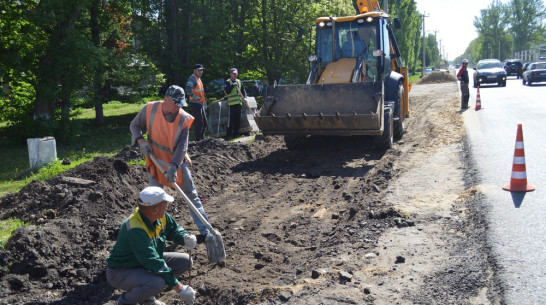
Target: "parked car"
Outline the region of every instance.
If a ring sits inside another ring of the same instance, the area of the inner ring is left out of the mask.
[[[500,86],[505,87],[506,83],[507,73],[503,68],[502,64],[499,60],[495,59],[485,59],[479,61],[476,66],[473,81],[473,87],[476,88],[481,84],[492,83],[496,83]]]
[[[258,80],[242,80],[243,87],[245,88],[247,95],[247,96],[251,96],[255,97],[264,95],[263,94],[264,86],[262,82]]]
[[[533,84],[531,83],[540,82],[546,82],[546,62],[536,62],[529,64],[529,65],[526,70],[523,74],[522,79],[523,85],[527,85],[531,86]]]
[[[224,79],[218,78],[220,79],[215,79],[209,82],[205,87],[205,92],[207,96],[207,97],[211,97],[220,98],[224,96],[223,88],[224,84]]]
[[[425,68],[424,74],[423,74],[420,76],[421,78],[433,72],[433,69],[431,68]]]
[[[507,59],[504,64],[504,68],[508,76],[516,75],[517,79],[521,78],[523,71],[522,69],[523,67],[522,61],[518,59]]]

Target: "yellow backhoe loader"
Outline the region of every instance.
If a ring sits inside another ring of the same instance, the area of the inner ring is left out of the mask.
[[[358,12],[356,16],[336,17],[320,17],[315,20],[316,29],[315,54],[310,57],[312,64],[306,84],[268,87],[266,100],[254,118],[263,135],[283,135],[288,149],[297,148],[302,142],[302,138],[311,135],[370,135],[375,136],[376,145],[382,148],[392,147],[394,137],[401,137],[404,132],[404,119],[409,117],[408,96],[410,85],[408,78],[408,69],[404,66],[392,27],[400,28],[400,21],[396,18],[391,25],[390,16],[381,11],[376,0],[357,0]]]

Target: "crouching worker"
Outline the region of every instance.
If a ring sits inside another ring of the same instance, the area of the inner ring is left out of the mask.
[[[108,265],[106,273],[108,283],[115,288],[125,291],[117,300],[116,305],[131,304],[151,304],[160,305],[165,303],[156,300],[155,296],[164,290],[165,285],[176,291],[186,304],[193,304],[195,297],[195,292],[189,285],[184,285],[178,281],[177,276],[190,268],[192,263],[188,254],[175,252],[164,252],[167,239],[190,250],[196,247],[196,237],[188,233],[166,212],[168,205],[174,201],[173,197],[165,193],[164,189],[154,186],[146,188],[140,192],[140,203],[135,212],[126,220],[121,225],[116,242],[109,256],[106,260]]]

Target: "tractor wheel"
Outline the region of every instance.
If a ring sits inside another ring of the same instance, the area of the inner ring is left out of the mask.
[[[374,138],[376,146],[381,149],[385,149],[386,150],[392,148],[394,140],[393,116],[393,110],[392,106],[388,105],[384,109],[384,129],[383,134]]]
[[[399,105],[398,110],[399,113],[397,113],[398,117],[398,120],[394,121],[393,125],[394,129],[394,137],[399,138],[397,139],[401,138],[405,131],[405,125],[404,127],[405,117],[405,112],[402,108],[405,103],[405,93],[404,88],[402,83],[400,83],[399,86],[398,94],[397,99],[397,104]]]

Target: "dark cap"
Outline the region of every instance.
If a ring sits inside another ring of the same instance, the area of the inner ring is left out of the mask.
[[[203,65],[201,64],[197,64],[194,66],[194,70],[197,69],[204,69]]]
[[[175,85],[171,85],[167,90],[166,92],[166,96],[171,97],[176,105],[180,107],[186,106],[184,90],[180,87]]]
[[[235,68],[231,68],[230,71],[230,73],[238,73],[238,70]]]

